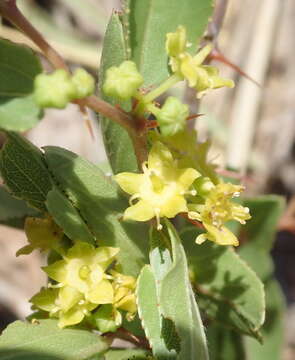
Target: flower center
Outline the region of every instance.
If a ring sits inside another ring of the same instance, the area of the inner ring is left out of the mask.
[[[81,267],[79,271],[79,276],[82,280],[86,280],[88,277],[91,271],[89,267],[90,266],[85,265]]]

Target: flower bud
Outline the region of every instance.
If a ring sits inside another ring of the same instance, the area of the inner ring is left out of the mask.
[[[93,94],[95,90],[95,81],[93,77],[85,70],[81,68],[79,68],[74,71],[73,77],[72,75],[72,80],[76,88],[75,99],[80,99],[84,98]]]
[[[202,177],[197,178],[194,183],[194,186],[197,191],[197,194],[204,197],[208,195],[210,192],[215,186],[209,178],[201,176]]]
[[[185,51],[186,47],[186,29],[182,26],[178,26],[176,32],[172,33],[167,33],[166,36],[166,51],[169,56],[176,57]]]
[[[36,76],[34,84],[35,88],[34,93],[34,97],[37,104],[42,108],[57,108],[61,109],[65,108],[69,101],[74,98],[76,93],[76,89],[75,85],[72,81],[71,76],[68,72],[63,69],[59,69],[50,74],[40,74]]]
[[[136,92],[138,88],[142,85],[144,80],[141,75],[138,71],[134,62],[130,61],[124,61],[119,67],[114,66],[108,69],[106,73],[106,78],[103,87],[103,92],[108,96],[124,99],[128,99],[132,97]]]
[[[188,105],[181,103],[177,98],[173,97],[168,97],[165,102],[161,109],[157,112],[156,116],[161,130],[161,133],[165,136],[171,136],[184,129],[187,118],[189,114],[189,109]]]

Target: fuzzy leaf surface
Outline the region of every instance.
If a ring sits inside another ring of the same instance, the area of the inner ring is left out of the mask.
[[[142,270],[138,278],[137,293],[137,301],[139,316],[142,321],[142,325],[145,330],[146,336],[152,348],[153,353],[158,360],[172,359],[176,359],[176,352],[171,352],[167,349],[161,334],[162,334],[162,322],[158,298],[156,280],[151,268],[149,265],[145,265]]]
[[[195,244],[195,239],[198,234],[197,228],[188,228],[181,234],[188,258],[190,266],[195,276],[194,282],[196,295],[200,306],[208,318],[226,326],[237,330],[253,337],[260,338],[258,331],[264,322],[265,312],[265,301],[263,284],[252,269],[239,256],[232,248],[217,245],[208,241],[201,245]]]
[[[175,31],[178,25],[182,25],[186,27],[187,31],[188,40],[192,45],[189,51],[195,52],[201,36],[204,33],[210,17],[213,11],[213,0],[170,0],[169,3],[165,0],[130,0],[126,2],[127,14],[125,21],[126,32],[130,30],[130,43],[132,58],[136,63],[145,80],[145,86],[156,84],[166,79],[169,76],[168,59],[165,49],[166,33]]]
[[[45,203],[48,192],[52,189],[52,183],[50,175],[45,165],[44,164],[41,151],[26,139],[16,133],[10,132],[8,134],[8,138],[0,153],[0,169],[3,180],[13,196],[17,198],[25,200],[30,205],[42,211],[46,211]]]
[[[109,119],[100,116],[105,147],[108,157],[110,163],[114,174],[125,171],[135,172],[138,169],[132,143],[128,134],[121,126]],[[104,82],[106,72],[109,67],[120,65],[127,57],[123,28],[118,14],[113,13],[112,15],[105,34],[99,74],[101,95],[104,100],[114,105],[117,104],[121,106],[126,111],[130,110],[130,101],[119,101],[104,95],[101,89]]]
[[[136,276],[144,264],[146,260],[148,236],[146,225],[141,223],[128,223],[121,220],[123,211],[128,207],[128,203],[125,198],[121,196],[118,188],[111,178],[107,178],[98,167],[75,154],[64,149],[50,146],[44,148],[45,152],[44,157],[49,170],[57,186],[70,201],[74,207],[78,210],[81,217],[87,226],[91,234],[95,236],[99,245],[119,247],[121,250],[118,257],[125,273]]]
[[[0,39],[0,128],[11,131],[24,131],[30,129],[38,122],[42,115],[42,112],[34,101],[32,96],[34,80],[35,76],[42,71],[40,62],[37,56],[27,47],[13,43],[7,40]]]
[[[169,238],[171,242],[172,252],[172,263],[170,268],[160,283],[160,288],[159,297],[163,316],[173,321],[180,340],[180,351],[177,357],[178,360],[192,360],[197,358],[200,360],[205,360],[209,359],[204,329],[197,304],[191,288],[188,271],[187,261],[185,252],[178,235],[172,224],[166,219],[166,224]]]
[[[75,360],[84,360],[88,359],[92,356],[102,354],[107,350],[108,346],[106,342],[98,335],[85,330],[71,329],[58,329],[56,320],[39,320],[37,324],[32,324],[25,322],[17,321],[8,326],[0,338],[0,356],[1,360]]]

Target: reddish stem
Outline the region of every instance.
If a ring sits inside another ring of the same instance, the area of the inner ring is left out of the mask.
[[[121,327],[114,333],[106,333],[104,336],[110,340],[111,343],[115,338],[116,338],[130,342],[137,346],[137,347],[145,349],[150,350],[150,346],[146,338],[136,336],[127,330],[125,328]]]
[[[33,27],[31,23],[24,17],[17,7],[15,0],[9,0],[3,1],[0,1],[0,14],[14,24],[17,28],[23,32],[40,48],[46,57],[53,66],[55,68],[60,68],[64,69],[68,71],[68,67],[63,59],[58,53],[57,51],[52,48],[49,44],[43,37],[39,31]]]

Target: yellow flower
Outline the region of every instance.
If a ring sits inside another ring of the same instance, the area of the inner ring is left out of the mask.
[[[110,264],[114,261],[115,257],[119,250],[118,248],[106,247],[100,247],[96,248],[88,243],[78,241],[73,247],[68,250],[67,254],[63,256],[63,260],[58,261],[44,268],[44,271],[53,279],[60,283],[59,286],[68,286],[77,290],[85,296],[86,301],[96,304],[104,304],[113,303],[113,299],[114,295],[113,288],[108,275],[104,272]]]
[[[62,328],[80,323],[84,318],[86,316],[90,314],[90,311],[94,310],[98,305],[86,301],[83,296],[79,291],[74,288],[67,286],[60,288],[52,288],[42,289],[39,293],[32,297],[30,301],[34,306],[48,312],[50,317],[59,318],[58,325],[61,329]]]
[[[130,320],[133,318],[137,310],[136,300],[135,297],[136,279],[131,276],[127,276],[113,270],[110,272],[114,278],[113,284],[114,292],[114,307],[123,310],[127,312],[127,319]]]
[[[148,158],[147,164],[143,164],[143,174],[127,173],[121,173],[115,176],[115,180],[123,190],[132,196],[130,200],[131,206],[126,209],[124,215],[124,219],[129,219],[139,221],[146,221],[156,217],[159,231],[162,227],[160,224],[160,217],[166,217],[171,218],[175,216],[179,213],[188,211],[185,195],[191,193],[189,189],[194,181],[200,174],[193,168],[178,168],[177,164],[168,148],[158,141],[153,145]],[[140,200],[135,204],[131,203],[136,199]]]
[[[197,89],[199,99],[208,89],[214,89],[226,86],[230,88],[234,87],[234,82],[231,80],[223,78],[219,76],[219,71],[215,66],[202,65],[202,64],[210,53],[212,49],[212,45],[207,45],[203,48],[194,56],[184,50],[189,46],[186,40],[186,32],[184,27],[179,26],[175,33],[167,33],[166,46],[166,50],[170,58],[170,65],[173,72],[178,74],[188,81],[190,87]]]
[[[239,221],[241,224],[245,224],[246,220],[250,219],[249,209],[231,201],[232,197],[238,197],[245,187],[238,185],[234,185],[230,183],[220,183],[211,190],[207,196],[204,204],[194,204],[190,205],[190,211],[188,214],[190,218],[195,219],[203,223],[207,233],[199,235],[196,240],[199,245],[207,239],[215,242],[221,245],[232,245],[237,246],[239,243],[235,235],[223,225],[228,221],[233,220]]]

